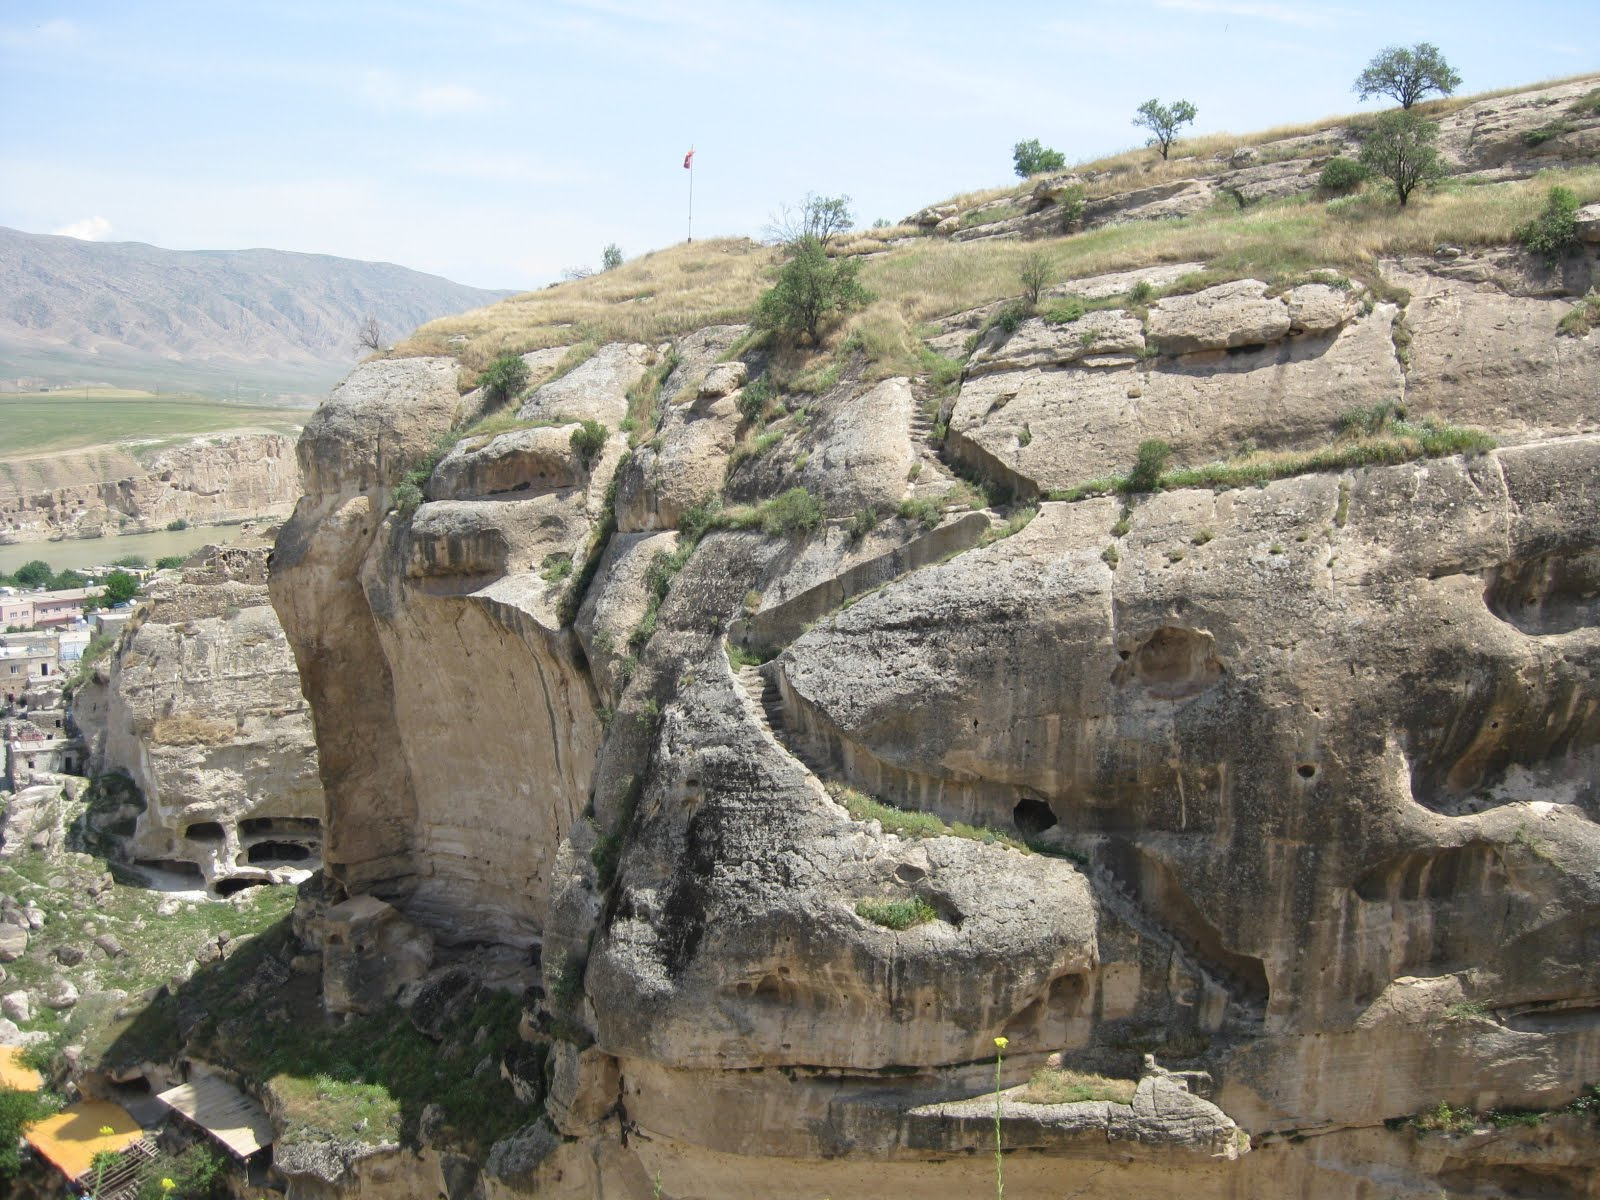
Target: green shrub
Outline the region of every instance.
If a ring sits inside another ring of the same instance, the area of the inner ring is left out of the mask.
[[[547,582],[553,583],[562,581],[570,576],[573,570],[573,559],[570,552],[554,552],[544,557],[541,564],[541,578]]]
[[[401,516],[409,516],[423,501],[423,493],[420,486],[406,478],[395,489],[392,497],[395,509]]]
[[[503,354],[496,358],[478,377],[477,386],[485,390],[488,402],[492,405],[501,405],[518,395],[528,382],[529,370],[521,356],[516,354]]]
[[[1166,467],[1172,451],[1171,445],[1162,439],[1149,439],[1140,443],[1137,452],[1135,465],[1127,477],[1124,486],[1125,491],[1135,493],[1153,492],[1159,489],[1162,474]]]
[[[1049,302],[1039,315],[1047,323],[1057,325],[1071,323],[1080,319],[1086,311],[1084,303],[1080,297],[1068,296]]]
[[[815,237],[805,236],[794,246],[793,255],[781,269],[774,286],[760,298],[756,306],[755,325],[795,338],[804,336],[814,344],[819,342],[822,325],[834,314],[863,306],[873,298],[859,282],[860,260],[855,258],[830,259],[822,242]]]
[[[609,243],[604,248],[602,254],[602,270],[608,271],[621,266],[624,260],[623,251],[614,243]]]
[[[1578,203],[1575,193],[1566,187],[1556,186],[1549,189],[1545,208],[1539,216],[1516,229],[1516,237],[1527,249],[1542,256],[1548,265],[1554,265],[1562,256],[1579,243],[1576,218]]]
[[[1421,1132],[1453,1133],[1470,1132],[1476,1125],[1476,1117],[1470,1109],[1457,1109],[1442,1101],[1433,1108],[1417,1114],[1409,1121],[1413,1128]]]
[[[906,899],[863,899],[856,904],[855,910],[859,916],[878,925],[894,930],[903,930],[937,919],[937,911],[920,896]]]
[[[180,555],[172,555],[158,558],[155,565],[157,569],[165,570],[181,568],[186,560],[184,556]]]
[[[590,468],[603,450],[609,433],[603,424],[593,419],[584,419],[573,433],[570,440],[570,444],[586,469]]]
[[[1406,413],[1404,407],[1393,402],[1383,401],[1372,405],[1348,410],[1340,415],[1337,422],[1337,432],[1344,437],[1375,437],[1387,431],[1395,422],[1404,420]]]
[[[1013,302],[1004,306],[991,317],[987,324],[989,328],[999,328],[1008,336],[1015,333],[1020,326],[1031,314],[1031,309],[1027,304]]]
[[[1600,88],[1592,90],[1569,106],[1568,112],[1579,117],[1587,117],[1600,116]]]
[[[1036,251],[1024,256],[1019,267],[1019,279],[1022,285],[1024,301],[1030,309],[1037,305],[1041,291],[1049,285],[1053,276],[1053,266],[1050,257],[1042,252]]]
[[[1014,170],[1019,177],[1025,178],[1043,172],[1063,169],[1066,160],[1061,152],[1042,146],[1038,138],[1017,142],[1013,148]]]
[[[939,524],[943,515],[942,505],[936,500],[924,497],[904,499],[898,506],[897,512],[900,518],[919,521],[927,528],[933,528]]]
[[[1558,333],[1567,336],[1582,337],[1595,328],[1600,328],[1600,294],[1591,293],[1582,299],[1562,317],[1558,325]]]
[[[789,536],[810,531],[818,526],[824,517],[821,505],[804,487],[794,487],[764,502],[760,507],[760,524],[763,531],[771,536]]]
[[[1342,194],[1352,191],[1369,177],[1369,170],[1359,162],[1340,156],[1334,156],[1325,164],[1319,177],[1319,186],[1323,191]]]
[[[34,1093],[0,1087],[0,1180],[12,1179],[18,1175],[22,1168],[21,1141],[22,1131],[26,1126],[53,1114],[60,1108],[60,1102],[47,1093]]]
[[[880,520],[880,515],[875,507],[868,506],[860,509],[852,516],[847,527],[848,533],[852,541],[860,541],[877,526]]]
[[[764,415],[775,394],[771,381],[764,375],[748,383],[741,391],[737,403],[741,415],[748,421],[754,422]]]
[[[186,519],[180,517],[168,522],[166,529],[174,532],[187,530],[189,524]]]
[[[1057,199],[1058,210],[1062,232],[1071,232],[1083,223],[1086,212],[1085,189],[1079,185],[1073,185],[1064,189]]]
[[[1523,141],[1530,148],[1537,147],[1560,136],[1574,131],[1579,127],[1568,121],[1558,120],[1528,131],[1523,134]]]
[[[1147,280],[1139,280],[1128,294],[1128,299],[1131,304],[1138,306],[1148,304],[1155,294],[1155,290],[1152,284]]]

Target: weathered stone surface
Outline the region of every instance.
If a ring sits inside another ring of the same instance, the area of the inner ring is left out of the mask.
[[[655,360],[655,351],[645,345],[614,343],[602,347],[589,358],[559,379],[535,389],[519,409],[522,419],[569,420],[596,420],[615,432],[627,415],[627,393]]]
[[[393,907],[369,895],[355,897],[329,908],[323,916],[320,930],[324,961],[324,1005],[331,1014],[375,1012],[387,1005],[405,984],[421,979],[432,962],[433,936],[404,920]]]
[[[457,444],[435,469],[426,489],[429,499],[466,499],[529,491],[539,492],[581,486],[585,471],[571,443],[576,424],[511,431],[488,439],[467,439]]]
[[[449,428],[463,410],[456,388],[457,368],[453,358],[377,359],[360,364],[314,414],[297,446],[304,490],[310,494],[393,486],[414,464],[428,455],[438,437]]]
[[[1248,279],[1211,287],[1192,294],[1165,297],[1150,308],[1148,335],[1164,352],[1176,354],[1276,342],[1288,334],[1291,324],[1288,308],[1282,300],[1266,295],[1266,284]]]
[[[1264,448],[1307,448],[1329,444],[1342,413],[1372,403],[1372,396],[1400,396],[1406,382],[1391,339],[1395,309],[1382,305],[1332,333],[1290,337],[1265,347],[1124,366],[997,372],[970,380],[963,387],[952,412],[947,450],[969,465],[1008,482],[1024,494],[1072,486],[1131,467],[1140,441],[1158,437],[1171,443],[1178,463],[1195,464],[1221,459],[1246,440]],[[1282,314],[1281,328],[1289,327],[1288,306],[1269,298]]]
[[[266,597],[266,548],[224,547],[153,588],[117,649],[104,684],[91,685],[77,706],[93,772],[124,775],[133,787],[104,783],[102,803],[87,818],[91,828],[124,858],[159,870],[193,872],[194,886],[227,892],[231,880],[297,882],[320,864],[323,799],[311,722],[288,641]]]
[[[967,373],[969,378],[998,371],[1015,371],[1072,364],[1091,356],[1138,354],[1144,350],[1145,341],[1142,323],[1122,309],[1089,311],[1073,322],[1053,324],[1037,318],[1029,318],[1010,336],[997,326],[971,356]]]
[[[25,1023],[31,1021],[33,1016],[31,997],[27,991],[17,990],[0,997],[0,1011],[11,1020]]]
[[[12,962],[19,958],[26,952],[29,941],[29,935],[26,929],[13,924],[0,924],[0,963]]]
[[[1587,243],[1600,243],[1600,204],[1590,204],[1580,208],[1575,215],[1576,231],[1579,237]]]

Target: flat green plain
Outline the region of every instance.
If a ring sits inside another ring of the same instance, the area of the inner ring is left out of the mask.
[[[0,395],[0,458],[53,453],[136,440],[171,439],[242,428],[261,428],[285,432],[303,424],[312,413],[310,408],[282,408],[223,402],[194,396],[164,396],[122,389],[88,389]]]

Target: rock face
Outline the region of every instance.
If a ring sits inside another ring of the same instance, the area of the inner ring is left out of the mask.
[[[1562,288],[1523,270],[1515,254],[1476,251],[1444,260],[1386,262],[1368,285],[1320,271],[1280,289],[1249,278],[983,336],[956,393],[932,404],[921,382],[852,375],[752,427],[761,357],[722,364],[740,331],[716,326],[665,349],[610,346],[520,406],[528,425],[489,437],[430,363],[363,365],[309,427],[299,449],[309,486],[274,555],[271,588],[313,706],[327,802],[326,869],[345,894],[323,917],[325,998],[361,1012],[403,988],[447,1002],[452,943],[492,942],[539,954],[544,985],[525,996],[524,1035],[548,1049],[544,1117],[485,1157],[483,1195],[649,1196],[657,1169],[668,1195],[973,1194],[992,1184],[995,1106],[1016,1194],[1255,1196],[1591,1195],[1600,1155],[1572,1103],[1600,1073],[1600,871],[1600,523],[1599,343],[1557,334]],[[1165,438],[1184,467],[1233,460],[1242,444],[1286,454],[1352,446],[1340,426],[1402,410],[1416,442],[1372,466],[1319,463],[1260,485],[1061,498],[1082,482],[1128,470],[1142,441]],[[683,519],[709,493],[753,505],[804,487],[823,514],[772,534],[737,509],[706,532]],[[646,378],[661,379],[657,423],[628,454],[618,431],[588,466],[570,446],[576,419],[618,422]],[[1030,1103],[1019,1085],[1052,1065],[1138,1082],[1131,1099]],[[1538,1124],[1435,1135],[1414,1115],[1451,1110],[1540,1110]],[[1499,447],[1463,456],[1420,444],[1424,418],[1488,428]],[[444,434],[457,437],[410,508],[396,487]],[[952,483],[956,469],[1031,502],[1001,513]],[[1073,280],[1063,291],[1113,303],[1138,280]]]
[[[90,750],[90,772],[127,776],[132,790],[107,785],[89,817],[91,828],[134,864],[186,876],[219,896],[259,883],[298,881],[320,864],[324,804],[310,719],[287,640],[266,595],[266,548],[218,548],[168,581],[157,584],[121,639],[108,668],[78,695],[75,711]]]
[[[163,529],[175,519],[198,525],[287,516],[301,491],[292,438],[277,433],[237,433],[197,438],[138,460],[120,451],[104,450],[9,460],[0,491],[0,531],[8,541],[29,542],[55,538],[114,537],[119,533]]]

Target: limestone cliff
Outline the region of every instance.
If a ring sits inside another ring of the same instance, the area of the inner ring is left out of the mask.
[[[176,520],[198,525],[287,516],[300,490],[291,438],[279,433],[249,432],[195,438],[139,457],[119,447],[9,459],[0,475],[0,541],[28,542],[62,538],[113,537],[120,533],[163,529]]]
[[[427,947],[493,943],[528,951],[525,1036],[549,1048],[544,1121],[496,1147],[472,1185],[480,1195],[648,1196],[657,1171],[669,1196],[972,1195],[992,1184],[994,1121],[1000,1120],[1014,1195],[1599,1196],[1588,1086],[1600,1079],[1600,703],[1599,338],[1557,332],[1600,260],[1580,246],[1553,272],[1506,244],[1267,278],[1188,279],[1197,264],[1139,267],[1058,281],[1043,298],[1105,303],[996,323],[995,304],[944,313],[927,345],[971,349],[954,383],[876,373],[866,338],[836,346],[832,376],[773,407],[752,388],[784,393],[782,354],[722,324],[654,345],[612,342],[490,423],[441,357],[365,363],[321,408],[298,447],[307,491],[278,541],[269,582],[313,710],[327,805],[325,866],[336,895],[387,900]],[[1022,1084],[1057,1067],[1128,1079],[1131,1098],[1046,1102]],[[340,952],[337,983],[398,992],[421,967],[392,975]],[[1156,437],[1193,477],[1118,478]],[[591,458],[572,435],[587,418],[612,432]],[[997,1102],[995,1039],[1007,1045]]]
[[[90,751],[89,774],[125,774],[138,792],[90,813],[91,826],[118,855],[136,866],[186,878],[220,896],[257,884],[299,881],[319,865],[324,804],[309,716],[287,640],[265,593],[265,548],[210,549],[178,572],[160,578],[123,634],[112,656],[78,691],[73,712]]]

